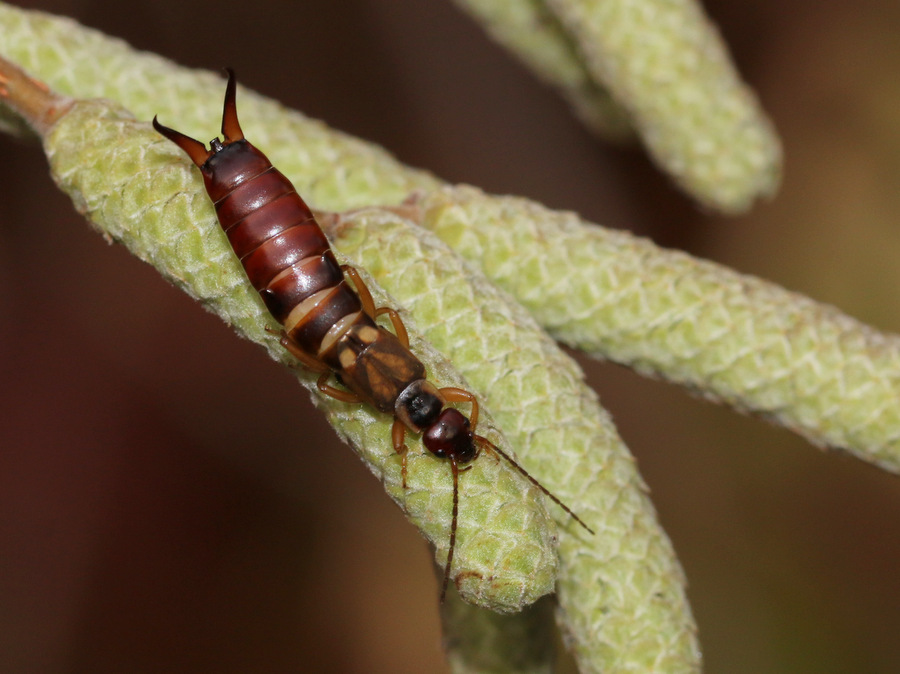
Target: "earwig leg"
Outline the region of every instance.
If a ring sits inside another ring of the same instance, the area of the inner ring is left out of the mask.
[[[323,372],[317,381],[317,387],[320,392],[333,398],[346,403],[363,403],[362,399],[357,395],[349,391],[336,388],[328,384],[327,381],[331,374],[330,372]]]
[[[545,487],[509,455],[484,437],[476,435],[475,437],[476,445],[480,445],[484,448],[497,454],[503,458],[537,488],[558,505],[576,521],[580,525],[591,534],[595,533],[587,524],[556,496]]]
[[[448,402],[467,402],[471,403],[472,407],[469,417],[470,423],[473,430],[477,427],[479,412],[479,405],[476,396],[472,393],[463,389],[452,387],[445,387],[438,390]]]
[[[401,455],[401,465],[402,485],[405,490],[407,487],[407,448],[405,444],[405,437],[406,429],[400,419],[396,418],[393,423],[392,428],[392,440],[393,446],[396,452]]]
[[[359,403],[364,402],[355,394],[332,386],[326,383],[332,372],[329,367],[300,349],[287,334],[281,331],[280,344],[301,362],[303,366],[312,371],[320,373],[317,383],[318,390],[324,394],[343,402],[350,403]],[[266,331],[273,332],[270,328],[266,327]]]
[[[397,337],[405,347],[409,348],[409,339],[407,331],[404,324],[397,311],[389,307],[381,307],[376,310],[376,316],[387,314],[390,319]]]
[[[349,265],[341,265],[341,270],[352,280],[355,287],[364,311],[368,315],[373,319],[376,317],[376,308],[371,294],[366,285],[363,281],[357,269]]]
[[[315,372],[324,373],[330,373],[331,369],[326,365],[300,349],[298,345],[283,331],[281,331],[279,343],[304,365],[304,367]],[[267,326],[266,329],[269,332],[276,332]]]
[[[342,265],[341,268],[353,282],[356,289],[365,313],[374,319],[381,315],[387,314],[393,326],[396,335],[404,346],[409,347],[409,340],[407,331],[403,322],[396,310],[389,307],[384,307],[376,308],[370,292],[359,274],[358,270],[349,265]]]
[[[444,575],[440,599],[440,603],[444,602],[449,583],[452,564],[455,549],[458,514],[458,493],[459,469],[456,458],[452,456],[450,458],[453,480],[453,500],[452,505],[451,528],[448,555],[444,571]]]

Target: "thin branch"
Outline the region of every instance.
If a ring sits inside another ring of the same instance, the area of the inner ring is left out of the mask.
[[[29,76],[20,68],[0,56],[0,98],[8,104],[12,111],[27,122],[32,130],[41,136],[45,135],[51,126],[68,111],[74,101],[70,98],[64,97],[52,92],[46,84]]]

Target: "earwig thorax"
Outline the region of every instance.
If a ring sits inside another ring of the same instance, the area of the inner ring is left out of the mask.
[[[400,393],[394,407],[394,415],[401,420],[408,429],[416,433],[420,433],[435,423],[446,403],[444,398],[436,387],[425,379],[420,379],[413,382]]]

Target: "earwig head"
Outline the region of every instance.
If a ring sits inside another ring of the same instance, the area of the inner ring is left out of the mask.
[[[469,420],[460,412],[454,408],[445,408],[434,422],[424,430],[422,440],[426,449],[439,458],[452,458],[461,463],[465,463],[474,459],[477,454],[474,433],[471,429]]]

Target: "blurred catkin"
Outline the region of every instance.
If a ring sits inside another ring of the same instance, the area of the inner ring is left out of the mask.
[[[612,141],[620,141],[633,136],[626,112],[612,98],[605,88],[596,82],[578,54],[573,41],[557,18],[542,0],[453,0],[465,11],[482,24],[491,37],[511,51],[542,80],[558,89],[584,124],[599,136]]]
[[[155,54],[134,49],[123,41],[105,35],[69,19],[0,3],[0,53],[62,94],[82,99],[107,98],[119,102],[139,120],[150,121],[156,114],[163,123],[178,124],[181,131],[193,137],[206,138],[211,129],[217,130],[221,114],[223,83],[221,74],[183,67]],[[239,86],[238,100],[244,132],[293,183],[308,202],[321,209],[338,210],[376,203],[388,204],[402,201],[411,190],[437,188],[441,182],[426,172],[405,167],[382,148],[342,133],[266,97]]]
[[[717,32],[694,0],[548,0],[545,4],[534,0],[458,0],[487,29],[561,90],[587,124],[612,137],[621,137],[631,125],[637,129],[655,160],[698,202],[724,212],[743,212],[757,197],[770,195],[779,184],[781,147],[754,94],[740,80]],[[60,92],[81,98],[105,97],[119,101],[141,120],[157,115],[179,119],[188,135],[196,135],[213,113],[217,77],[180,67],[158,56],[133,50],[126,44],[59,17],[24,10],[0,3],[0,51]],[[337,132],[249,91],[246,97],[250,134],[317,207],[335,210],[374,203],[394,203],[411,190],[437,187],[439,182],[425,172],[404,168],[380,148]],[[321,170],[323,161],[335,169],[328,175]]]
[[[730,214],[745,211],[756,198],[772,195],[779,184],[781,169],[781,149],[779,140],[750,88],[740,80],[718,31],[695,0],[546,0],[546,4],[568,31],[588,70],[626,110],[654,160],[687,192],[705,206]]]

